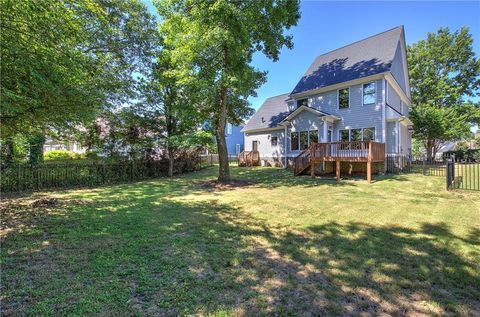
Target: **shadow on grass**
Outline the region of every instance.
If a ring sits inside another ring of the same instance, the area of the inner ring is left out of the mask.
[[[198,202],[182,200],[182,192],[191,179],[153,188],[142,197],[133,190],[118,197],[117,189],[105,192],[105,198],[96,205],[74,206],[33,219],[29,225],[6,233],[2,240],[2,316],[41,315],[178,315],[219,313],[256,316],[261,315],[373,315],[474,315],[480,311],[478,262],[457,253],[456,246],[464,241],[453,234],[445,223],[425,224],[418,230],[400,227],[382,227],[359,223],[344,224],[330,223],[310,227],[300,232],[284,227],[273,227],[262,221],[249,218],[240,210],[214,200]],[[465,246],[474,250],[479,246],[474,243]],[[259,174],[259,183],[266,176]]]

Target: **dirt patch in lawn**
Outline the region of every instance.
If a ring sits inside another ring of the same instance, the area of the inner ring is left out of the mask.
[[[256,183],[255,182],[244,180],[239,179],[236,179],[232,180],[228,183],[222,183],[216,180],[211,180],[203,182],[202,182],[195,184],[203,190],[212,191],[230,190],[238,188],[248,187],[253,185]]]
[[[2,238],[12,231],[18,231],[30,227],[48,215],[55,213],[64,212],[64,207],[68,206],[92,204],[94,202],[88,201],[63,199],[52,197],[44,197],[40,198],[17,199],[5,200],[0,201],[0,238]]]

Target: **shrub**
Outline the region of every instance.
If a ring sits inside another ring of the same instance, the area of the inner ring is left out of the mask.
[[[44,153],[44,159],[47,160],[65,160],[74,159],[75,157],[75,153],[65,150],[51,150]]]

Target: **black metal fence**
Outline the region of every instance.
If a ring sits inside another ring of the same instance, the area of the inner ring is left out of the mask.
[[[24,164],[2,168],[0,172],[0,189],[2,193],[42,190],[80,186],[84,187],[136,181],[165,176],[168,174],[168,161],[163,160],[159,161],[134,161],[111,163],[104,163],[88,162],[83,164],[79,163],[64,163],[44,164],[33,166]],[[174,165],[174,173],[179,174],[194,171],[211,165],[213,160],[211,156],[203,156],[195,160],[186,160],[176,161]]]
[[[430,161],[430,162],[425,159],[412,159],[407,156],[397,155],[387,155],[386,162],[386,172],[394,174],[403,173],[417,173],[422,174],[428,176],[445,176],[446,165],[445,161]]]
[[[473,190],[480,191],[480,162],[463,162],[461,161],[457,162],[453,159],[449,159],[447,162],[447,167],[446,184],[447,190],[459,189],[468,190]]]
[[[387,155],[386,164],[386,172],[395,174],[402,173],[417,173],[429,176],[436,176],[445,177],[447,185],[447,190],[457,189],[468,190],[476,190],[480,191],[480,161],[468,160],[453,157],[445,158],[440,161],[436,161],[430,162],[425,159],[411,159],[406,156],[391,155]]]

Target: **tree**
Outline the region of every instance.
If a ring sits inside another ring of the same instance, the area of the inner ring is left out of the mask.
[[[154,2],[161,17],[160,31],[166,44],[175,48],[174,60],[181,66],[177,72],[185,84],[195,80],[203,99],[202,108],[206,118],[213,124],[219,157],[219,182],[230,182],[230,175],[225,135],[225,127],[227,119],[234,124],[252,113],[247,97],[255,95],[255,91],[265,80],[266,74],[252,67],[250,63],[255,52],[260,52],[275,61],[279,58],[280,50],[283,46],[293,48],[292,36],[285,35],[285,30],[295,25],[300,17],[298,0],[243,1],[227,0],[204,1],[188,0],[159,0]]]
[[[426,40],[422,40],[408,47],[408,60],[413,106],[410,115],[411,119],[414,124],[414,137],[421,141],[426,150],[428,160],[432,159],[438,150],[441,142],[449,140],[459,139],[468,135],[471,124],[478,123],[480,116],[480,107],[467,99],[478,95],[478,89],[480,85],[480,61],[475,55],[473,48],[473,38],[466,27],[452,33],[446,28],[441,28],[435,33],[429,33]]]
[[[134,80],[151,61],[152,39],[156,34],[154,19],[140,0],[55,0],[47,1],[25,0],[21,1],[7,0],[0,0],[0,24],[1,28],[0,37],[1,69],[2,79],[0,89],[2,126],[1,131],[3,138],[31,131],[40,132],[47,128],[62,129],[74,128],[80,123],[91,121],[95,116],[98,110],[108,106],[120,105],[133,96]]]
[[[154,66],[151,75],[144,85],[143,91],[146,98],[140,105],[139,109],[145,118],[150,118],[150,120],[154,120],[156,124],[150,125],[159,129],[161,142],[167,153],[169,163],[168,174],[172,178],[174,171],[174,166],[175,156],[178,150],[183,147],[188,147],[205,142],[200,139],[205,137],[198,129],[202,121],[202,117],[198,107],[195,107],[197,101],[196,97],[200,94],[196,91],[195,85],[191,85],[180,84],[176,71],[178,66],[172,57],[175,52],[173,48],[164,45],[162,50],[157,54]]]

